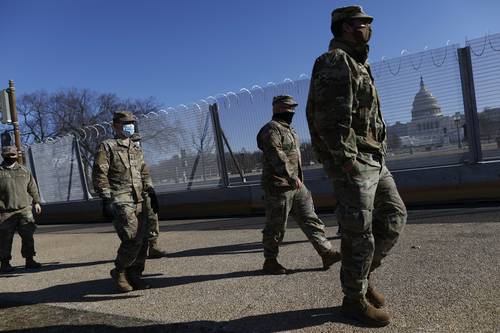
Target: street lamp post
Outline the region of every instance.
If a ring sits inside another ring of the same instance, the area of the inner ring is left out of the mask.
[[[22,164],[24,163],[24,156],[21,147],[21,142],[20,135],[18,118],[17,114],[16,105],[15,88],[13,80],[9,80],[9,88],[7,89],[9,100],[11,117],[12,123],[14,130],[14,134],[15,144],[18,151],[18,162]]]

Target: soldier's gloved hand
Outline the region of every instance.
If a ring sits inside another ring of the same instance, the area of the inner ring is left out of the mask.
[[[114,218],[114,212],[112,204],[112,200],[109,198],[103,198],[102,205],[102,211],[103,215],[106,219],[111,220]]]
[[[39,203],[35,203],[35,205],[34,206],[36,215],[40,215],[42,211],[41,205]]]
[[[301,188],[303,184],[299,177],[292,177],[290,178],[289,178],[288,182],[293,189],[299,189]]]
[[[159,203],[157,197],[157,196],[153,187],[149,187],[146,191],[147,192],[149,197],[150,197],[151,203],[151,207],[154,213],[157,214],[159,210]]]

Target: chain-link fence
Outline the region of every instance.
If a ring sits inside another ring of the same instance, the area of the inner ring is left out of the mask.
[[[388,130],[388,165],[392,170],[455,164],[467,161],[471,162],[500,157],[500,33],[468,41],[465,48],[453,45],[412,54],[402,52],[402,56],[373,63],[371,69],[380,95],[382,111]],[[256,145],[256,133],[272,116],[272,97],[281,94],[291,94],[299,103],[294,120],[294,125],[301,139],[302,161],[305,169],[320,167],[313,154],[305,114],[305,108],[309,86],[309,77],[303,74],[296,80],[287,79],[278,83],[272,82],[208,97],[197,102],[156,111],[139,117],[138,125],[143,149],[156,187],[159,192],[174,191],[233,185],[237,185],[243,181],[258,181],[261,170],[261,154]],[[78,133],[31,146],[29,165],[36,175],[43,200],[49,202],[88,199],[90,171],[96,149],[101,141],[113,136],[111,123],[103,123],[82,128]]]

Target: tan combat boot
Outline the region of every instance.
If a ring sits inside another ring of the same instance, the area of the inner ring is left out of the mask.
[[[169,254],[166,252],[159,248],[158,244],[157,239],[156,239],[149,240],[148,258],[151,259],[156,259],[165,257]]]
[[[287,271],[282,265],[278,263],[277,259],[273,258],[275,259],[265,259],[265,261],[263,265],[263,271],[268,274],[277,275],[285,274],[288,272]]]
[[[27,257],[25,261],[25,268],[30,269],[38,269],[42,267],[42,264],[41,264],[33,259],[33,257]]]
[[[326,270],[330,268],[334,263],[341,261],[342,257],[341,253],[337,251],[331,249],[328,251],[321,255],[322,260],[323,264],[323,269]]]
[[[376,308],[369,303],[364,298],[360,299],[351,299],[344,297],[341,310],[344,316],[349,317],[355,319],[368,326],[373,327],[382,327],[388,325],[390,322],[390,317],[387,313],[382,310]]]
[[[141,271],[135,268],[131,269],[127,270],[126,275],[127,279],[130,283],[134,290],[142,290],[151,288],[152,287],[141,278]]]
[[[367,291],[365,296],[368,302],[369,302],[374,306],[377,308],[380,308],[384,306],[386,302],[385,303],[385,298],[384,294],[376,290],[370,277],[368,277],[368,286]]]
[[[111,278],[112,277],[115,282],[118,289],[122,292],[129,292],[133,290],[133,288],[129,283],[128,281],[124,270],[120,270],[116,268],[115,268],[110,271]]]
[[[14,271],[16,269],[10,265],[10,261],[8,260],[2,260],[0,266],[0,273],[9,273]]]

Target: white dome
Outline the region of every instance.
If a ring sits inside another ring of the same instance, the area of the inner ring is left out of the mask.
[[[420,85],[420,89],[416,95],[413,102],[412,112],[412,121],[419,120],[427,119],[433,117],[442,116],[442,112],[437,100],[427,88],[424,83],[421,76]]]

